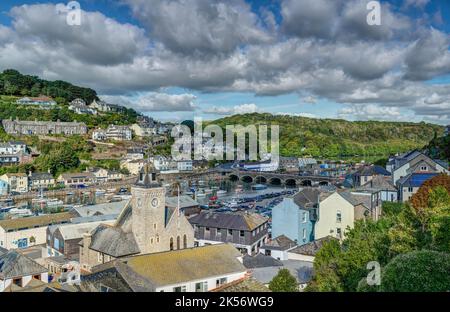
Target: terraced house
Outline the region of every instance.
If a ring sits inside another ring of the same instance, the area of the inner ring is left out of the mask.
[[[196,246],[202,246],[223,243],[230,243],[244,254],[250,255],[259,253],[260,247],[268,240],[268,219],[256,213],[233,213],[203,212],[190,218],[189,221],[194,227],[195,233],[195,240]]]
[[[14,120],[11,119],[7,120],[2,120],[3,127],[8,134],[15,135],[56,135],[60,134],[69,135],[83,135],[87,133],[87,128],[86,124],[82,123],[74,122],[63,122],[59,121],[55,122],[45,121],[26,121]]]

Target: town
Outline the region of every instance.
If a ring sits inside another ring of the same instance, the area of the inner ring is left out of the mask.
[[[426,152],[418,149],[391,155],[383,166],[372,163],[281,156],[276,164],[269,161],[240,161],[216,163],[206,160],[174,160],[166,153],[159,153],[157,148],[172,140],[170,133],[175,124],[160,123],[139,113],[135,123],[127,125],[107,124],[106,129],[92,128],[81,122],[53,122],[11,119],[2,119],[4,132],[15,139],[0,143],[0,154],[3,173],[0,177],[1,211],[0,229],[1,292],[31,290],[116,292],[120,291],[185,292],[224,291],[270,291],[271,285],[280,273],[292,276],[295,291],[303,291],[314,281],[314,258],[324,245],[331,241],[342,242],[358,220],[378,221],[384,217],[386,206],[408,204],[424,183],[449,175],[449,165],[446,160],[433,158]],[[33,143],[38,137],[38,141],[63,142],[73,137],[88,142],[95,159],[85,163],[83,172],[50,167],[47,172],[35,170],[44,145]],[[77,114],[93,115],[122,114],[126,108],[97,100],[88,105],[78,97],[70,102],[68,108]],[[48,96],[18,98],[15,104],[45,110],[58,104]],[[450,125],[442,134],[443,139],[449,138]],[[116,167],[108,168],[112,161]],[[169,264],[172,270],[164,270]]]

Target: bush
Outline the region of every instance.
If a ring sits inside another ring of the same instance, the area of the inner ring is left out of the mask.
[[[269,285],[269,289],[274,292],[294,292],[298,291],[298,284],[294,276],[291,275],[288,269],[280,269],[278,273],[272,280]]]
[[[409,253],[400,255],[391,260],[384,269],[382,273],[381,286],[382,291],[393,292],[433,292],[450,291],[450,254],[433,251],[416,251]]]

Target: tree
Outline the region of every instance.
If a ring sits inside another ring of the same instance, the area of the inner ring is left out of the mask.
[[[381,276],[381,290],[389,292],[441,292],[450,290],[450,255],[445,253],[423,250],[400,255],[394,258],[384,269]]]
[[[29,240],[30,244],[34,245],[36,242],[36,238],[33,236],[31,236]]]
[[[297,281],[294,276],[291,275],[288,269],[280,269],[278,273],[272,280],[269,284],[269,289],[274,292],[294,292],[298,291],[298,285]]]

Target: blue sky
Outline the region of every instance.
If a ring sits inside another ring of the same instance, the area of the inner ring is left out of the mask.
[[[2,0],[0,4],[0,70],[12,67],[24,73],[38,75],[48,79],[61,79],[94,88],[106,100],[133,107],[158,119],[177,120],[201,116],[208,119],[244,112],[264,112],[326,118],[424,121],[442,124],[450,123],[450,0],[398,0],[382,1],[382,26],[370,28],[365,24],[367,0],[190,0],[188,7],[180,0],[119,0],[80,0],[83,24],[72,29],[64,24],[64,17],[58,16],[52,6],[62,1]]]

